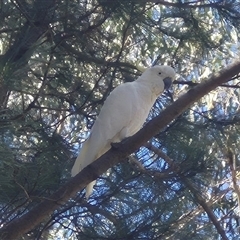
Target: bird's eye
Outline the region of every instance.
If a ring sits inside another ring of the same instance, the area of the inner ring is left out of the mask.
[[[159,72],[157,73],[160,75],[163,73]]]

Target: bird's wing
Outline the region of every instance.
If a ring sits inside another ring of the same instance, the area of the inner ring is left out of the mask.
[[[132,82],[121,85],[114,89],[105,102],[101,110],[99,115],[92,128],[90,136],[87,140],[83,145],[79,155],[72,169],[72,176],[74,176],[79,172],[85,167],[91,163],[110,149],[112,142],[119,142],[124,138],[132,135],[140,129],[146,118],[150,109],[152,106],[152,102],[151,98],[147,97],[146,89],[141,89],[136,82]]]

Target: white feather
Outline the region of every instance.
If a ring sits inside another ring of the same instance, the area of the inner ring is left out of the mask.
[[[73,177],[84,168],[110,149],[112,142],[119,142],[125,138],[133,135],[141,128],[147,117],[151,108],[153,105],[156,99],[164,90],[164,83],[163,79],[169,77],[174,80],[175,76],[175,72],[170,66],[154,66],[154,67],[147,69],[136,81],[123,84],[115,88],[108,97],[105,102],[96,121],[95,122],[91,130],[91,134],[87,140],[83,145],[79,155],[76,160],[71,172]],[[86,186],[86,197],[88,198],[92,192],[95,181]]]

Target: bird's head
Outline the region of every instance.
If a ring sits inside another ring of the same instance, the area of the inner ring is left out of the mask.
[[[172,67],[163,65],[163,66],[156,65],[156,66],[150,68],[144,71],[145,72],[141,75],[139,80],[150,84],[152,88],[152,92],[153,90],[157,95],[161,94],[164,90],[169,88],[171,86],[172,82],[175,78],[176,73]]]

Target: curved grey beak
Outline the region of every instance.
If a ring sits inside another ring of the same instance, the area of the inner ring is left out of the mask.
[[[172,83],[172,78],[168,77],[167,77],[163,79],[164,85],[164,87],[166,90],[169,89]]]

